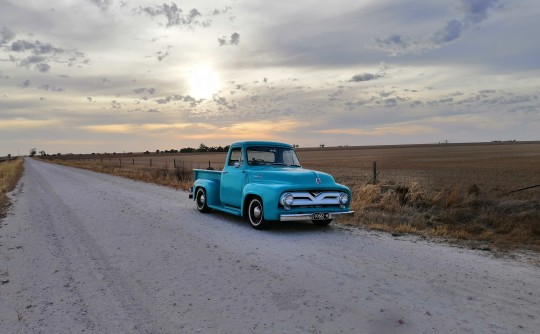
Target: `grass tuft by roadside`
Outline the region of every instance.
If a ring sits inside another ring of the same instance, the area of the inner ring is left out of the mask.
[[[4,215],[7,208],[9,202],[6,193],[14,189],[23,172],[23,164],[24,160],[20,158],[14,160],[6,161],[0,163],[0,219]]]
[[[358,185],[352,188],[353,196],[352,209],[356,211],[356,216],[343,221],[345,224],[365,227],[366,228],[384,231],[394,234],[413,234],[422,236],[443,238],[449,241],[464,243],[473,248],[492,250],[528,249],[540,252],[540,201],[538,196],[502,196],[482,191],[477,185],[446,188],[437,191],[421,187],[414,183],[406,184]]]
[[[85,162],[62,160],[57,160],[53,162],[62,165],[91,170],[97,172],[109,174],[161,185],[168,186],[173,188],[186,190],[192,185],[193,179],[192,164],[182,164],[175,168],[170,169],[166,163],[160,168],[153,168],[137,166],[114,164],[96,164]],[[42,161],[50,162],[51,161],[43,160]]]

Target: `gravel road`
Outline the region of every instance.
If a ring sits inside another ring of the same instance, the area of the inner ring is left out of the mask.
[[[13,206],[0,224],[0,333],[538,333],[540,326],[540,268],[524,260],[494,257],[486,252],[468,250],[409,237],[394,238],[389,235],[333,226],[317,227],[307,223],[279,223],[269,231],[255,231],[245,220],[220,213],[200,214],[185,192],[102,174],[25,159],[25,174],[12,196]]]

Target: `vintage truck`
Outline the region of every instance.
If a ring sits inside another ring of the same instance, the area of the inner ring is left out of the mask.
[[[204,214],[213,209],[248,218],[251,225],[256,229],[262,229],[269,226],[272,221],[303,221],[310,220],[317,225],[327,225],[337,216],[354,214],[350,209],[351,194],[348,187],[337,183],[329,174],[302,168],[293,147],[284,143],[260,141],[247,141],[231,144],[223,171],[194,169],[194,185],[190,189],[189,197],[195,201],[197,209]]]

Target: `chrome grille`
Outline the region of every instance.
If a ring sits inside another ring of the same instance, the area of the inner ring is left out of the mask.
[[[289,192],[293,195],[294,199],[292,206],[314,206],[335,205],[339,205],[339,197],[341,192],[335,191],[297,191],[295,192]]]

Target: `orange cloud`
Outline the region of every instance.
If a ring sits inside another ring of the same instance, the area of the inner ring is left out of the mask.
[[[180,132],[174,134],[176,138],[193,139],[249,139],[253,138],[268,139],[274,138],[277,133],[292,131],[299,127],[300,123],[293,121],[278,121],[274,122],[264,121],[258,121],[254,122],[249,122],[237,123],[227,126],[218,126],[207,123],[201,123],[147,124],[112,124],[83,126],[82,129],[92,132],[103,133],[111,133],[124,134],[135,133],[152,135],[158,132],[161,134],[165,131],[184,130],[190,130],[190,133],[184,133]]]
[[[60,122],[56,120],[33,120],[21,118],[15,118],[13,119],[8,119],[0,121],[0,129],[10,131],[8,130],[13,130],[32,129],[50,127],[54,125],[58,125]]]

